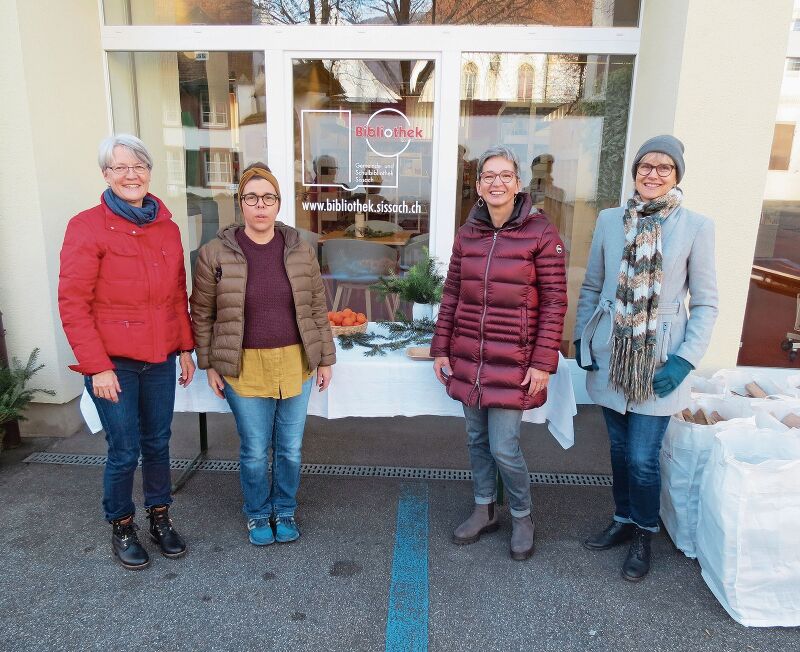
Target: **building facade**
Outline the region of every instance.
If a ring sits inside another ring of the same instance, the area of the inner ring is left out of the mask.
[[[5,46],[0,83],[5,105],[0,124],[2,137],[0,299],[9,351],[22,359],[36,346],[46,366],[36,381],[57,393],[32,409],[29,431],[70,432],[79,425],[73,403],[82,389],[81,378],[66,369],[73,357],[60,327],[56,299],[59,250],[68,218],[97,202],[105,186],[96,164],[96,144],[110,132],[132,132],[143,139],[155,157],[151,191],[165,201],[181,230],[189,270],[199,248],[223,226],[239,219],[235,194],[240,171],[254,161],[266,161],[280,180],[283,198],[281,217],[317,246],[332,295],[336,287],[334,233],[345,233],[363,216],[373,231],[400,232],[405,244],[387,253],[396,270],[412,264],[423,247],[447,262],[455,233],[475,201],[476,162],[482,151],[496,142],[509,146],[520,158],[522,183],[557,226],[568,251],[569,310],[562,352],[572,357],[571,326],[598,210],[618,204],[631,193],[630,160],[643,140],[658,133],[674,133],[686,144],[685,203],[715,220],[721,311],[704,371],[737,365],[798,366],[783,342],[797,329],[800,282],[800,190],[791,179],[800,162],[794,137],[799,71],[793,2],[654,0],[511,0],[488,11],[483,3],[423,0],[395,2],[348,0],[73,0],[67,3],[29,3],[13,0],[0,7],[0,37]],[[381,262],[356,256],[347,264],[374,269]],[[576,394],[583,397],[580,371],[574,366]]]

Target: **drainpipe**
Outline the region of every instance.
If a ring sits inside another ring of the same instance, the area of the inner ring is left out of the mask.
[[[12,448],[19,446],[21,442],[20,435],[19,425],[18,421],[14,420],[4,424],[5,436],[3,443],[3,447]],[[9,362],[5,339],[6,332],[3,325],[2,317],[2,313],[0,310],[0,366],[9,367]]]

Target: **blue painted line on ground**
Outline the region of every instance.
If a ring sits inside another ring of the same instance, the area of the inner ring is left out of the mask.
[[[385,643],[385,652],[428,652],[429,585],[428,580],[428,488],[426,483],[416,483],[411,485],[403,485],[398,503],[396,533],[389,598]]]

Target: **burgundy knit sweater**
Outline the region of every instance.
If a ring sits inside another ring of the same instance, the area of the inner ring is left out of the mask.
[[[268,244],[256,244],[245,233],[243,228],[236,231],[236,238],[247,260],[247,279],[245,299],[243,348],[252,349],[277,348],[302,343],[297,325],[292,291],[284,264],[284,238],[277,229],[273,238]]]

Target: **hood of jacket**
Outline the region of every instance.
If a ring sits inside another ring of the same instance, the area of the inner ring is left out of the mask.
[[[514,206],[510,217],[501,228],[505,229],[520,226],[525,223],[530,216],[539,213],[538,208],[532,211],[533,205],[532,199],[530,194],[526,192],[518,192],[514,201]],[[466,223],[483,228],[488,228],[496,231],[497,229],[492,222],[488,207],[485,203],[481,206],[476,203],[471,210]]]

